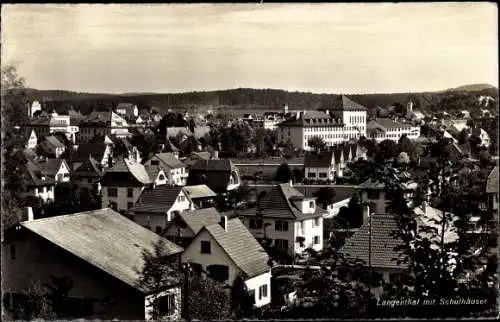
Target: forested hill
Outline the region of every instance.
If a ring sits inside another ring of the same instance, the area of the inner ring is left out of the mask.
[[[84,93],[56,90],[46,90],[26,89],[29,101],[39,100],[45,109],[54,109],[59,112],[64,112],[71,107],[86,114],[95,109],[102,110],[107,110],[114,107],[120,102],[127,102],[137,104],[140,109],[155,106],[161,110],[170,108],[177,109],[204,108],[227,108],[235,110],[240,109],[258,109],[281,110],[286,103],[292,109],[316,109],[320,102],[327,101],[339,96],[335,94],[319,94],[304,92],[290,92],[282,90],[268,89],[257,89],[239,88],[229,90],[162,94],[148,93],[109,94],[91,93]],[[487,95],[498,98],[498,91],[495,87],[477,86],[475,90],[471,90],[469,85],[466,90],[457,89],[438,92],[416,93],[366,94],[347,95],[367,108],[386,107],[396,103],[404,104],[410,99],[414,102],[416,107],[426,110],[436,109],[442,99],[452,96],[458,96],[459,100],[474,101],[481,95]]]

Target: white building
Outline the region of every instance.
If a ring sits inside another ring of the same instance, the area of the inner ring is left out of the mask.
[[[126,211],[132,207],[138,199],[144,189],[148,187],[152,186],[152,181],[143,165],[134,161],[126,159],[122,159],[117,161],[113,167],[107,168],[101,181],[102,197],[102,208],[111,208],[117,211]]]
[[[186,165],[181,161],[172,153],[168,152],[169,153],[158,153],[151,157],[151,159],[145,162],[145,165],[158,166],[163,169],[167,177],[169,183],[176,185],[182,186],[186,184],[186,181],[189,174]]]
[[[35,130],[32,129],[29,133],[29,136],[28,136],[26,141],[25,148],[30,149],[35,149],[38,143],[38,138],[36,134]]]
[[[275,247],[284,251],[290,255],[301,254],[309,247],[317,251],[323,250],[323,215],[328,213],[316,205],[315,197],[306,197],[290,184],[280,184],[273,187],[258,203],[257,210],[253,209],[242,213],[240,217],[253,235],[259,240],[266,239],[272,239],[272,244]]]
[[[403,123],[397,122],[387,118],[379,118],[379,119],[368,122],[367,127],[367,137],[371,139],[375,139],[378,143],[385,140],[399,141],[402,136],[405,135],[410,139],[417,139],[420,135],[420,126],[414,126],[410,124]]]
[[[175,214],[187,210],[193,210],[195,206],[180,186],[161,185],[153,188],[144,190],[137,201],[134,206],[130,208],[130,214],[137,223],[159,234],[163,232],[168,222],[170,222]]]
[[[70,180],[70,168],[64,159],[59,159],[44,159],[39,161],[35,164],[40,170],[42,174],[54,180],[58,183],[69,182]]]
[[[41,105],[39,101],[34,101],[33,103],[32,101],[31,107],[29,109],[29,113],[28,113],[30,118],[32,118],[37,111],[42,111],[42,109]]]
[[[76,135],[79,131],[79,127],[71,124],[69,115],[61,115],[53,114],[50,119],[49,125],[50,127],[49,132],[51,133],[60,132],[65,133],[67,137],[71,142],[76,143]]]
[[[182,262],[190,263],[193,268],[208,272],[210,277],[232,286],[238,276],[242,277],[250,293],[254,296],[255,306],[259,307],[271,303],[271,270],[268,264],[269,256],[240,220],[236,218],[229,220],[224,215],[219,223],[206,225],[201,228],[182,255]]]
[[[26,179],[25,184],[23,188],[22,196],[29,198],[38,198],[44,203],[52,202],[55,198],[54,194],[55,188],[55,180],[43,174],[41,170],[33,163],[29,162],[24,168],[24,172],[26,175]]]
[[[327,103],[322,105],[322,109],[327,112],[315,111],[307,111],[297,112],[295,116],[283,122],[278,125],[278,140],[285,142],[290,140],[294,147],[306,150],[311,149],[307,142],[313,137],[320,137],[326,144],[330,146],[344,142],[357,137],[366,136],[366,108],[343,95],[339,100]]]

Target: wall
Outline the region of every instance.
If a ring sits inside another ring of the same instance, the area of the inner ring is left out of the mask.
[[[144,320],[149,321],[153,321],[153,315],[152,317],[153,311],[152,303],[156,297],[157,298],[164,296],[168,294],[173,294],[174,298],[174,311],[172,315],[164,316],[161,317],[162,320],[180,320],[182,312],[182,293],[181,288],[178,286],[165,291],[159,293],[157,296],[153,295],[149,295],[144,298],[145,312]]]
[[[334,180],[334,177],[335,169],[332,164],[331,168],[319,167],[306,167],[305,170],[305,179],[324,181],[330,180]],[[320,177],[319,173],[325,173],[328,175],[325,177]],[[314,177],[310,177],[308,173],[314,173],[315,175]]]
[[[54,187],[55,186],[52,185],[48,186],[41,186],[35,187],[28,191],[25,195],[28,196],[33,196],[41,198],[44,202],[48,202],[48,200],[54,200]]]
[[[227,191],[229,191],[234,190],[239,188],[241,183],[241,178],[238,170],[234,170],[231,172],[231,176],[228,184]]]
[[[295,222],[294,229],[295,236],[294,241],[296,241],[296,237],[301,236],[305,238],[303,245],[302,247],[299,242],[294,242],[294,249],[296,253],[302,253],[306,249],[310,247],[317,251],[323,250],[323,218],[319,217],[319,225],[314,227],[314,219],[310,219],[299,222],[300,221]],[[314,244],[314,236],[319,236],[319,244]]]
[[[294,251],[295,236],[294,231],[294,223],[292,220],[288,220],[271,218],[263,218],[263,228],[267,222],[271,225],[266,228],[266,237],[272,239],[274,244],[274,239],[281,239],[288,240],[288,251],[291,255]],[[260,239],[264,238],[264,228],[258,229],[254,229],[250,228],[250,219],[258,219],[254,216],[246,216],[241,219],[243,223],[248,229],[256,239]],[[288,231],[275,231],[275,220],[286,221],[288,222]]]
[[[30,149],[35,149],[37,145],[38,141],[36,134],[32,129],[27,145],[25,146]]]
[[[135,204],[142,192],[145,187],[130,187],[133,191],[133,197],[127,197],[128,187],[112,187],[102,186],[102,208],[108,208],[110,202],[116,202],[118,211],[122,210],[126,211],[128,208],[127,203],[131,202]],[[108,197],[108,188],[117,188],[117,197]]]
[[[60,278],[66,275],[70,277],[74,284],[68,295],[73,297],[99,300],[94,306],[96,318],[107,319],[144,319],[144,305],[143,296],[140,292],[71,254],[59,248],[42,238],[22,228],[6,242],[2,243],[2,293],[11,292],[19,293],[28,287],[30,281],[38,281],[42,283],[50,283],[50,275]],[[15,244],[16,250],[16,260],[10,260],[10,244]],[[112,307],[98,302],[107,297],[115,303]]]
[[[331,204],[327,210],[328,211],[328,215],[324,216],[324,218],[330,218],[336,216],[339,212],[341,207],[345,206],[347,207],[350,201],[350,198],[343,200],[336,203],[332,205]]]
[[[371,210],[376,213],[386,213],[386,209],[388,201],[388,200],[385,199],[385,194],[382,190],[378,190],[380,195],[378,199],[370,199],[369,200],[367,191],[362,191],[360,195],[361,195],[360,202],[365,202],[374,203],[375,207],[375,208]]]
[[[56,174],[55,179],[55,180],[59,182],[69,182],[70,180],[70,173],[69,168],[64,161],[63,163],[62,161],[60,168]],[[61,180],[58,180],[60,174],[62,176]]]
[[[169,181],[173,184],[180,186],[185,186],[188,175],[188,171],[186,171],[186,167],[181,167],[183,168],[171,169],[170,172]]]
[[[249,290],[255,290],[255,306],[258,307],[271,303],[271,272],[268,272],[249,279],[245,283]],[[259,300],[259,287],[267,284],[267,296]]]
[[[206,272],[209,265],[226,265],[229,269],[229,278],[225,283],[231,286],[237,276],[240,272],[240,269],[236,267],[232,261],[206,230],[198,235],[185,250],[182,256],[182,262],[184,263],[188,262],[200,264]],[[211,254],[201,254],[201,241],[210,241],[211,245]]]

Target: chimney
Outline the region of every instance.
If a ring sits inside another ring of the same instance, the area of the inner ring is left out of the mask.
[[[224,230],[227,231],[227,216],[221,216],[220,222],[219,223]]]
[[[422,208],[422,212],[423,210],[424,216],[427,212],[428,201],[427,203],[427,201],[423,201],[421,206]]]
[[[363,204],[363,223],[368,223],[369,217],[371,216],[370,212],[370,208],[369,205],[365,204],[364,206]]]
[[[293,184],[293,180],[291,179],[289,179],[289,184],[292,188]]]
[[[218,150],[214,150],[212,156],[214,160],[217,160],[218,158]]]
[[[34,214],[33,209],[30,205],[29,207],[25,207],[25,221],[33,221],[34,219]]]

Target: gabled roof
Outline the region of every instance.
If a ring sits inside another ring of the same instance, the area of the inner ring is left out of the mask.
[[[313,152],[307,153],[305,157],[304,162],[305,167],[316,167],[327,168],[331,166],[334,160],[333,159],[333,151],[323,151],[319,152]]]
[[[105,173],[129,173],[133,175],[137,181],[143,184],[148,184],[152,183],[152,181],[148,174],[144,165],[130,159],[118,159],[114,166],[105,170]]]
[[[206,230],[220,246],[239,269],[245,274],[247,278],[251,278],[257,276],[270,270],[268,264],[269,256],[263,248],[238,218],[227,220],[227,230],[224,230],[219,223],[206,226],[197,234],[199,234]]]
[[[336,186],[332,188],[335,193],[335,197],[333,199],[333,204],[344,200],[349,199],[356,193],[356,188],[351,186]],[[298,186],[295,188],[305,196],[310,198],[314,198],[316,194],[322,187],[314,186]]]
[[[137,224],[109,208],[97,210],[22,222],[22,226],[52,243],[127,284],[144,292],[137,284],[140,272],[144,263],[142,255],[143,250],[153,251],[155,243],[162,238],[149,230]],[[173,255],[183,252],[182,248],[163,238],[165,245],[165,251],[167,255]]]
[[[327,212],[316,205],[316,211],[312,214],[304,214],[297,208],[293,205],[292,201],[307,198],[303,194],[293,187],[288,184],[280,184],[271,188],[265,196],[258,202],[257,211],[260,215],[264,216],[279,218],[286,218],[296,220],[302,220],[321,216]]]
[[[227,159],[217,159],[207,160],[201,159],[192,165],[191,170],[215,171],[225,171],[229,172],[233,170],[235,167],[231,161]]]
[[[187,157],[183,159],[183,161],[186,165],[190,166],[194,165],[197,161],[201,159],[205,160],[209,160],[211,157],[212,156],[210,152],[193,152]]]
[[[61,166],[64,162],[69,171],[69,167],[64,159],[50,158],[52,159],[46,159],[45,161],[36,163],[36,166],[41,170],[42,174],[49,176],[55,176],[61,167]]]
[[[356,102],[344,95],[340,96],[342,97],[339,97],[327,102],[325,102],[320,105],[322,109],[331,110],[354,111],[365,111],[368,109],[367,108]]]
[[[403,264],[397,266],[397,262],[391,259],[399,257],[399,252],[393,249],[402,244],[402,240],[393,238],[392,233],[398,229],[398,227],[393,215],[381,214],[372,214],[371,227],[371,265],[376,268],[406,268]],[[362,225],[355,234],[351,238],[347,239],[341,251],[350,258],[363,260],[368,266],[369,246],[369,222]]]
[[[214,197],[218,195],[206,185],[202,184],[199,185],[185,186],[183,188],[187,196],[191,199],[203,198]]]
[[[282,127],[286,126],[313,127],[317,126],[321,127],[328,126],[336,126],[340,127],[343,126],[341,120],[335,118],[330,115],[320,111],[313,111],[309,110],[307,111],[303,111],[301,115],[297,119],[297,115],[293,116],[278,124],[278,126]]]
[[[56,138],[55,136],[51,135],[50,136],[46,136],[43,141],[44,146],[45,145],[49,145],[55,148],[63,148],[65,147],[64,143],[63,143]]]
[[[101,162],[104,156],[107,146],[105,143],[82,143],[78,145],[77,149],[73,158],[74,161],[81,161],[86,160],[91,157]]]
[[[152,181],[156,180],[156,179],[161,171],[162,171],[161,167],[157,165],[146,165],[144,166],[145,168],[147,173],[151,180]]]
[[[135,204],[131,209],[132,211],[137,212],[146,212],[161,213],[165,213],[172,207],[183,188],[179,186],[161,185],[155,188],[151,189],[146,189],[144,190]]]
[[[90,122],[103,122],[108,123],[106,122],[111,122],[112,116],[112,112],[108,111],[92,111],[87,117],[85,120],[85,121]]]
[[[221,219],[221,215],[216,208],[205,208],[203,209],[184,211],[179,214],[179,217],[183,220],[186,225],[195,235],[205,226],[219,223],[220,219]]]
[[[178,159],[171,153],[157,153],[151,158],[157,158],[160,162],[160,166],[164,168],[172,169],[176,169],[186,167],[186,165]]]
[[[367,125],[367,129],[374,129],[379,128],[383,130],[397,128],[408,128],[412,126],[409,124],[405,124],[397,122],[389,118],[379,118],[375,120],[371,120]]]
[[[43,174],[39,167],[32,161],[27,161],[29,162],[25,165],[23,174],[25,177],[26,181],[26,185],[33,186],[44,186],[51,185],[55,184],[55,180],[49,176]]]
[[[88,158],[84,160],[82,164],[75,170],[73,171],[72,176],[77,177],[102,177],[104,174],[103,167],[98,161],[91,157],[88,157]]]
[[[499,171],[498,164],[490,173],[488,176],[486,186],[486,193],[499,193]]]

